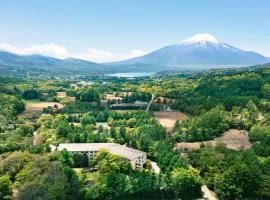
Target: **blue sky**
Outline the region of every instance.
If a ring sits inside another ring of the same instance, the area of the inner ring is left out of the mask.
[[[163,1],[155,0],[117,1],[93,0],[89,1],[61,0],[54,1],[30,0],[12,0],[1,2],[0,11],[0,49],[22,54],[38,53],[62,58],[70,56],[101,62],[123,59],[143,54],[167,45],[177,43],[197,33],[210,33],[221,40],[239,48],[256,51],[270,57],[270,1],[264,0],[255,1],[251,0],[215,0]]]

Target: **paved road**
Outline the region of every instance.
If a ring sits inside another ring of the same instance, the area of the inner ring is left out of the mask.
[[[203,194],[203,198],[206,200],[218,200],[211,192],[207,186],[205,185],[204,184],[201,188],[202,194]]]
[[[152,94],[152,97],[146,109],[146,113],[147,111],[148,113],[151,106],[152,102],[153,103],[155,96],[156,95]]]
[[[218,199],[211,191],[206,185],[202,185],[201,189],[202,195],[204,200],[218,200]],[[189,166],[190,168],[194,168],[190,165]]]
[[[37,145],[38,133],[36,130],[33,134],[33,145],[36,146]]]
[[[160,169],[156,162],[151,161],[151,165],[154,172],[154,173],[159,174],[160,173]]]

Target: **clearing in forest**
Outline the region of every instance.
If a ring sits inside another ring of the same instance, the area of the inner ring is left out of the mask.
[[[177,120],[182,121],[188,119],[187,115],[185,113],[176,111],[157,111],[159,112],[154,112],[155,118],[159,121],[161,125],[168,129],[172,129],[174,126]]]
[[[227,148],[238,150],[242,148],[244,149],[248,149],[251,147],[251,143],[249,141],[248,134],[246,131],[242,130],[235,129],[231,129],[224,133],[223,134],[223,135],[212,140],[201,142],[184,142],[178,143],[176,147],[179,149],[185,150],[186,151],[194,149],[200,149],[200,146],[203,142],[205,145],[210,144],[214,146],[218,143],[221,142],[226,144]]]

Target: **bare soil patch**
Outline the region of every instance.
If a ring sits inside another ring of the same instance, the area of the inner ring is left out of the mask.
[[[242,130],[234,129],[232,129],[222,134],[224,135],[220,136],[222,137],[214,138],[216,139],[212,140],[201,142],[182,142],[177,144],[176,147],[179,149],[185,150],[200,149],[200,145],[203,143],[207,145],[208,144],[210,144],[214,146],[218,143],[221,142],[226,144],[227,148],[238,150],[243,148],[244,149],[248,149],[251,147],[251,143],[249,141],[248,134],[246,131]]]
[[[177,120],[182,121],[188,119],[187,115],[185,113],[173,111],[161,111],[157,112],[154,112],[155,118],[159,121],[161,125],[168,129],[172,129],[174,126]]]

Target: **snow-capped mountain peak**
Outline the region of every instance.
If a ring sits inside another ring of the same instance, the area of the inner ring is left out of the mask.
[[[219,67],[240,66],[244,66],[264,63],[268,62],[267,58],[255,52],[247,51],[237,48],[219,40],[215,37],[209,34],[197,34],[179,43],[172,45],[166,46],[143,56],[134,58],[124,61],[120,62],[120,64],[139,64],[137,63],[156,65],[160,66],[179,67],[194,67],[203,66],[204,69],[213,67],[215,68]]]
[[[208,34],[204,34],[200,33],[202,34],[197,34],[181,42],[180,44],[189,45],[200,44],[204,45],[205,44],[209,44],[207,43],[218,45],[222,45],[223,43],[217,39],[217,38],[212,35]]]

